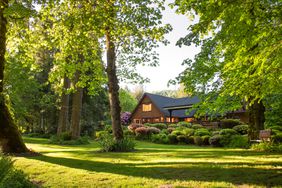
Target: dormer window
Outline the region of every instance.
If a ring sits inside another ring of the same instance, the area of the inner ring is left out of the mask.
[[[143,112],[147,112],[151,111],[152,107],[152,104],[143,104],[142,107]]]

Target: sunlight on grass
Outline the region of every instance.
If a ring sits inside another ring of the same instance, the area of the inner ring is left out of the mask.
[[[32,157],[17,157],[15,164],[18,168],[28,173],[33,180],[47,187],[159,187],[162,185],[173,185],[173,187],[235,187],[239,186],[246,187],[282,187],[282,155],[276,154],[261,153],[240,149],[232,149],[212,148],[206,147],[162,145],[143,142],[137,142],[137,151],[129,153],[99,153],[97,143],[93,142],[91,144],[82,146],[60,146],[48,144],[46,139],[25,138],[27,145],[35,151],[42,153],[42,156]]]

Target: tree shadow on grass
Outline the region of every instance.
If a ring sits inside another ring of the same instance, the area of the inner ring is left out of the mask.
[[[67,158],[52,157],[43,155],[44,156],[32,157],[29,158],[67,167],[86,170],[93,172],[100,172],[124,175],[129,176],[150,178],[154,179],[187,181],[192,180],[196,181],[219,182],[227,182],[235,184],[247,184],[267,186],[282,186],[282,169],[275,169],[255,168],[246,163],[225,163],[192,162],[187,163],[183,162],[148,163],[134,164],[136,163],[113,163]]]

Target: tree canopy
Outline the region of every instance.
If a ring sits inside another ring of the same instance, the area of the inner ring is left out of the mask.
[[[282,93],[282,63],[282,29],[281,25],[282,5],[281,1],[277,0],[267,1],[263,0],[233,1],[228,1],[224,0],[214,1],[205,0],[201,1],[187,0],[176,0],[173,5],[177,8],[178,13],[185,14],[191,17],[196,23],[188,27],[189,34],[179,40],[177,46],[195,44],[201,47],[201,52],[197,54],[194,60],[188,59],[182,63],[187,67],[179,76],[177,80],[184,84],[188,93],[199,94],[205,94],[205,99],[202,103],[202,107],[209,110],[209,112],[224,112],[242,107],[242,102],[245,101],[245,104],[252,105],[255,101],[260,101],[274,94]],[[206,110],[202,110],[201,113],[206,113]]]

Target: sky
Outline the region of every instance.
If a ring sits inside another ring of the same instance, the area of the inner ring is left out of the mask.
[[[196,54],[201,50],[194,46],[182,46],[181,48],[175,45],[178,40],[182,37],[186,36],[188,33],[187,29],[192,22],[185,16],[176,14],[175,11],[166,6],[166,10],[163,13],[163,24],[169,23],[173,27],[173,31],[166,35],[166,39],[170,40],[170,44],[166,46],[162,45],[157,49],[158,54],[159,52],[160,64],[158,67],[140,67],[142,66],[137,67],[137,71],[144,77],[150,78],[150,83],[142,84],[146,92],[150,92],[163,90],[170,89],[178,89],[179,85],[167,87],[167,84],[170,79],[174,79],[186,68],[180,64],[182,64],[183,60],[189,58],[193,59]],[[130,89],[134,89],[135,85],[127,85]],[[167,4],[173,1],[174,0],[167,0]]]

